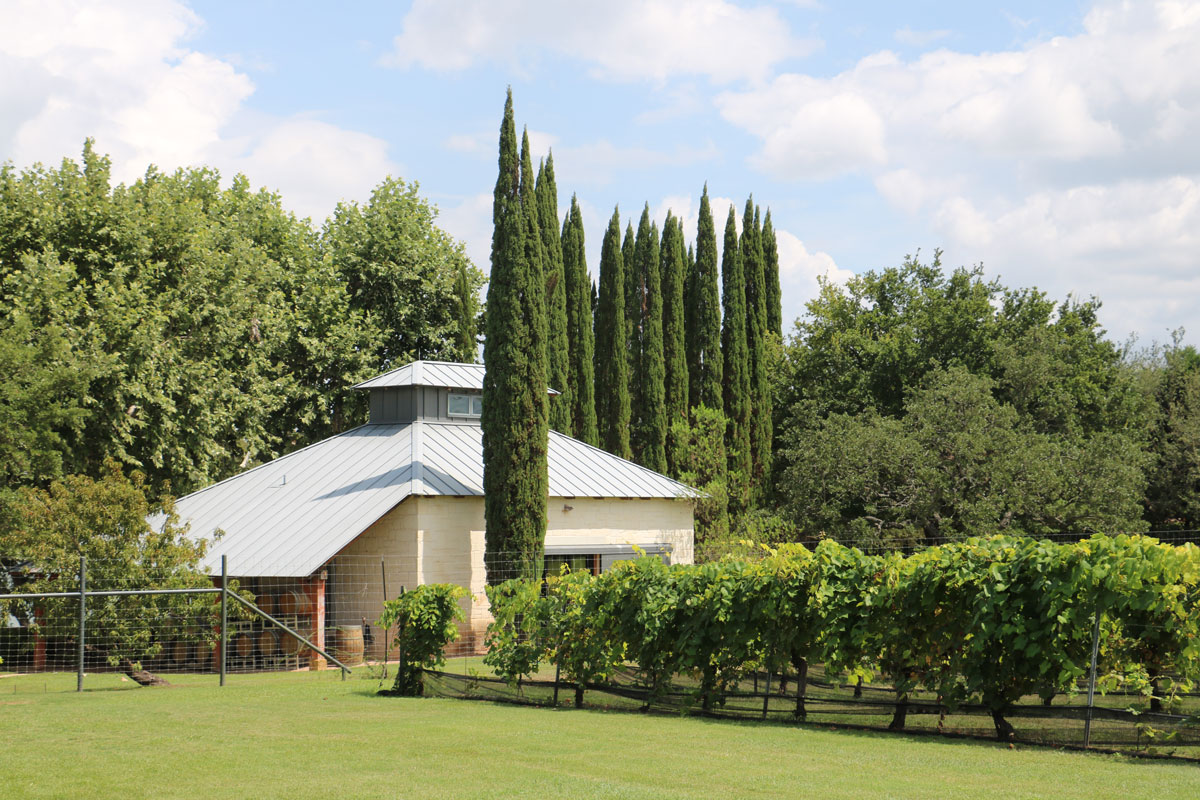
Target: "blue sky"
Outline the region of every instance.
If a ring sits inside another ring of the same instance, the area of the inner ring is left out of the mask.
[[[771,211],[781,234],[785,319],[794,319],[815,292],[819,274],[837,282],[856,272],[898,264],[906,253],[943,248],[948,266],[978,264],[1010,286],[1038,286],[1054,297],[1098,295],[1104,303],[1101,319],[1115,339],[1165,340],[1171,330],[1200,324],[1200,3],[827,3],[797,1],[661,0],[562,3],[549,0],[458,0],[343,4],[287,2],[0,2],[0,158],[21,166],[77,154],[86,135],[113,156],[119,179],[134,180],[151,162],[165,168],[204,163],[280,191],[287,206],[320,222],[340,200],[363,200],[386,173],[417,181],[480,267],[487,269],[497,132],[506,85],[513,87],[518,123],[529,127],[536,151],[554,150],[562,209],[577,192],[583,206],[593,272],[602,228],[616,203],[631,218],[648,202],[659,220],[670,207],[693,225],[701,187],[740,210],[748,194]]]

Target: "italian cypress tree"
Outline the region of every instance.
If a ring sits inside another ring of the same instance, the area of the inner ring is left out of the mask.
[[[596,409],[600,447],[626,460],[631,457],[629,432],[630,414],[626,321],[624,306],[624,267],[621,249],[619,209],[615,209],[603,241],[600,265],[600,283],[595,316],[595,365]]]
[[[459,360],[470,363],[477,362],[477,318],[479,310],[479,304],[475,289],[471,285],[465,262],[459,262],[454,288],[455,312],[457,319],[454,341]]]
[[[667,430],[664,402],[664,378],[663,305],[661,286],[659,234],[656,223],[651,223],[648,202],[644,208],[639,224],[635,247],[636,270],[641,288],[641,313],[640,317],[641,351],[637,362],[638,372],[635,383],[640,411],[635,454],[640,464],[659,473],[665,473],[667,468],[665,451]]]
[[[764,271],[766,283],[766,306],[768,331],[772,333],[782,341],[782,318],[778,247],[769,209],[768,208],[763,224],[761,237],[764,260]]]
[[[567,325],[569,364],[567,385],[571,388],[571,404],[572,429],[575,437],[593,446],[599,446],[595,402],[593,313],[590,280],[586,263],[584,231],[579,204],[574,196],[563,228],[562,241],[567,307]]]
[[[548,330],[547,351],[547,374],[549,385],[562,394],[549,400],[549,422],[551,429],[573,436],[571,413],[573,389],[568,378],[569,349],[566,289],[564,274],[564,257],[558,224],[557,195],[552,153],[539,166],[535,189],[537,212],[544,257]]]
[[[758,209],[751,198],[746,202],[740,248],[746,287],[747,324],[746,329],[749,372],[751,469],[749,476],[751,499],[757,505],[764,499],[768,491],[768,478],[770,471],[772,438],[771,399],[767,376],[767,363],[772,344],[768,341],[766,311],[766,291],[763,254],[761,244],[761,222]]]
[[[546,327],[543,278],[539,261],[540,243],[533,203],[533,187],[520,184],[532,181],[532,168],[524,169],[518,158],[510,89],[500,130],[499,173],[494,194],[494,227],[487,303],[482,425],[484,460],[485,558],[488,581],[493,584],[514,576],[537,578],[542,570],[548,489],[547,460],[548,435],[545,354]]]
[[[738,241],[735,212],[731,206],[726,224],[722,264],[722,287],[723,313],[721,340],[723,356],[723,405],[727,423],[726,448],[729,467],[728,474],[730,512],[736,515],[748,508],[748,483],[751,472],[750,423],[751,404],[750,391],[749,357],[746,339],[746,292]]]
[[[723,355],[721,345],[721,309],[718,288],[718,254],[712,212],[705,185],[700,205],[694,258],[689,271],[690,296],[685,298],[689,381],[689,408],[703,405],[715,409],[723,409]]]
[[[630,424],[635,431],[640,424],[641,410],[636,379],[640,371],[639,362],[641,354],[641,333],[640,329],[642,293],[635,254],[636,241],[632,223],[628,222],[621,247],[624,287],[625,339],[627,362],[628,391],[630,404]],[[636,449],[637,439],[631,432],[631,450],[633,459],[638,460],[638,453]]]
[[[684,252],[684,238],[681,220],[669,212],[664,225],[661,249],[661,283],[663,302],[664,409],[668,434],[666,457],[668,473],[676,477],[682,472],[685,442],[671,435],[676,423],[686,423],[688,419],[688,376],[686,354],[686,339],[684,319],[684,281],[686,266],[686,256]]]

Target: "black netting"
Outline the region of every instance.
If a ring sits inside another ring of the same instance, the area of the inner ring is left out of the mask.
[[[800,704],[794,680],[783,682],[764,673],[747,674],[706,706],[698,682],[682,675],[654,689],[635,668],[627,667],[604,683],[580,687],[566,680],[554,681],[553,666],[515,685],[473,668],[455,672],[453,663],[446,671],[425,671],[424,694],[428,696],[483,700],[534,706],[567,708],[578,706],[586,709],[695,715],[736,720],[768,720],[777,724],[801,722],[861,729],[887,730],[895,720],[898,702],[890,686],[875,684],[856,686],[829,679],[815,666]],[[1118,694],[1098,696],[1091,715],[1091,747],[1144,755],[1165,755],[1200,761],[1200,696],[1190,695],[1179,697],[1171,713],[1153,713],[1135,710],[1139,698]],[[1086,694],[1054,697],[1048,706],[1036,697],[1006,709],[1002,718],[1014,727],[1010,742],[1071,747],[1082,746],[1087,717]],[[961,705],[952,710],[919,692],[907,698],[903,730],[907,733],[997,739],[997,733],[991,710],[979,705]]]

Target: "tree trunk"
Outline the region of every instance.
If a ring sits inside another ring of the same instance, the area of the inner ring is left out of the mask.
[[[1012,725],[1003,717],[1003,709],[992,710],[992,716],[997,735],[997,737],[1000,741],[1011,742],[1015,735],[1015,731]]]
[[[898,693],[893,718],[888,727],[889,730],[897,731],[901,731],[905,729],[906,719],[908,708],[908,697],[907,693]]]
[[[580,683],[576,685],[575,691],[574,706],[577,710],[583,707],[584,689],[584,684]]]
[[[715,694],[716,680],[716,674],[715,667],[710,666],[705,668],[703,675],[701,688],[702,696],[702,709],[708,712],[711,708],[713,695]]]
[[[1148,669],[1147,673],[1150,680],[1150,684],[1152,691],[1149,711],[1157,713],[1162,713],[1162,698],[1160,693],[1159,678],[1159,674],[1157,669]]]
[[[795,718],[802,720],[806,719],[805,695],[806,691],[808,664],[806,658],[802,657],[793,662],[797,670],[796,683],[797,698],[796,699],[796,707],[794,713]]]
[[[853,695],[854,698],[859,699],[861,698],[863,694],[862,692],[863,680],[860,675],[857,680]]]
[[[169,682],[147,671],[138,669],[128,658],[122,658],[120,664],[121,668],[125,675],[137,683],[142,686],[170,686]]]

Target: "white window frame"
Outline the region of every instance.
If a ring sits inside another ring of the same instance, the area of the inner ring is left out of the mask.
[[[477,418],[481,417],[482,403],[481,395],[476,394],[458,393],[451,392],[448,396],[447,412],[449,417],[468,418]],[[468,411],[464,412],[453,410],[451,403],[457,398],[464,398],[467,402]]]

